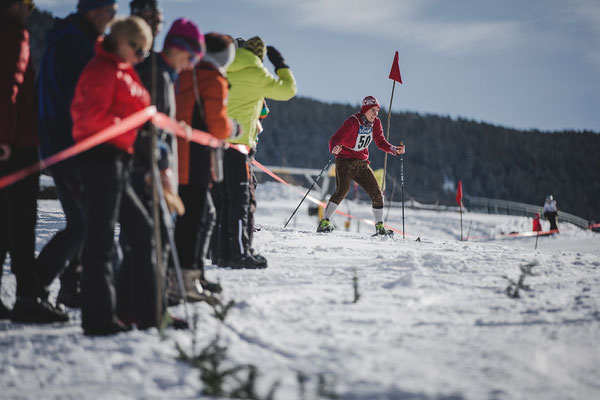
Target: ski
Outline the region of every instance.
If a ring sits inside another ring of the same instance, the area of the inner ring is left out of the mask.
[[[371,237],[389,237],[393,238],[394,236],[394,232],[390,230],[389,230],[384,234],[376,233],[371,235]]]

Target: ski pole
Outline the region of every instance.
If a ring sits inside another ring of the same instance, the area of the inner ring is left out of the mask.
[[[287,221],[284,226],[285,229],[289,223],[301,205],[322,175],[323,173],[329,166],[335,158],[335,155],[333,155],[325,166],[321,171],[317,177],[313,182],[311,186],[298,205],[290,217]]]
[[[185,317],[186,320],[190,329],[192,329],[192,322],[189,314],[187,305],[183,275],[177,251],[174,234],[174,224],[172,218],[171,220],[170,212],[166,203],[159,174],[155,174],[155,184],[158,189],[159,202],[162,213],[165,229],[171,249],[170,253],[175,271],[178,285],[183,304]]]
[[[471,227],[473,222],[473,220],[471,220],[469,226],[466,238],[465,240],[468,241],[470,236]]]
[[[402,216],[402,229],[403,239],[405,239],[405,226],[404,205],[404,171],[403,156],[401,156],[401,196]]]
[[[390,198],[388,201],[388,204],[385,218],[384,219],[384,220],[386,223],[388,219],[391,206],[391,203],[394,197],[395,192],[396,182],[395,178],[392,178],[393,182],[392,191]]]

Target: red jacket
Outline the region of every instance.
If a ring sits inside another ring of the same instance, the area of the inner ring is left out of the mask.
[[[192,73],[196,74],[199,96],[203,104],[206,127],[206,131],[219,139],[225,139],[229,137],[232,129],[232,125],[227,113],[228,81],[216,68],[206,62],[202,62],[192,71],[185,71],[179,74],[178,89],[176,96],[176,119],[184,121],[191,126],[195,102]],[[178,150],[179,178],[179,184],[189,184],[190,178],[190,142],[177,137]]]
[[[75,141],[79,142],[105,128],[118,123],[124,118],[147,107],[150,103],[150,96],[132,65],[121,61],[116,54],[107,52],[101,45],[99,40],[96,44],[96,55],[85,67],[78,81],[71,107],[71,113],[73,121],[73,136]],[[106,142],[129,153],[133,153],[133,145],[138,129],[134,129]]]
[[[395,155],[395,147],[385,140],[380,119],[376,118],[372,127],[360,124],[362,114],[356,113],[346,119],[342,125],[331,138],[329,142],[329,147],[330,153],[335,146],[339,145],[343,146],[341,152],[336,156],[340,158],[351,158],[367,160],[369,155],[368,147],[372,140],[374,140],[378,148],[384,151]]]
[[[538,232],[542,230],[541,226],[540,217],[539,213],[534,217],[533,222],[533,231]]]
[[[3,59],[0,63],[0,144],[20,146],[38,146],[37,125],[37,114],[35,102],[35,89],[34,84],[35,74],[30,59],[29,34],[25,27],[5,17],[0,17],[0,53]]]

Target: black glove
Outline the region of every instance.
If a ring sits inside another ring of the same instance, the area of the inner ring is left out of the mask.
[[[281,54],[278,50],[271,46],[267,46],[267,56],[269,60],[273,65],[276,71],[281,68],[289,68],[289,66],[285,64],[285,60],[283,58]]]

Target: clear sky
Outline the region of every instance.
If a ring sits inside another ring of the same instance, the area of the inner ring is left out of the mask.
[[[166,17],[165,31],[178,16],[193,19],[205,32],[215,31],[245,38],[258,35],[281,52],[296,76],[299,94],[324,101],[357,104],[368,94],[376,96],[384,109],[389,106],[392,83],[388,76],[395,51],[399,51],[403,85],[396,85],[393,111],[411,111],[460,117],[523,129],[557,130],[568,129],[600,131],[600,0],[312,0],[159,0]],[[37,0],[38,6],[62,17],[76,8],[76,0]],[[129,13],[129,1],[119,0],[119,14]]]

